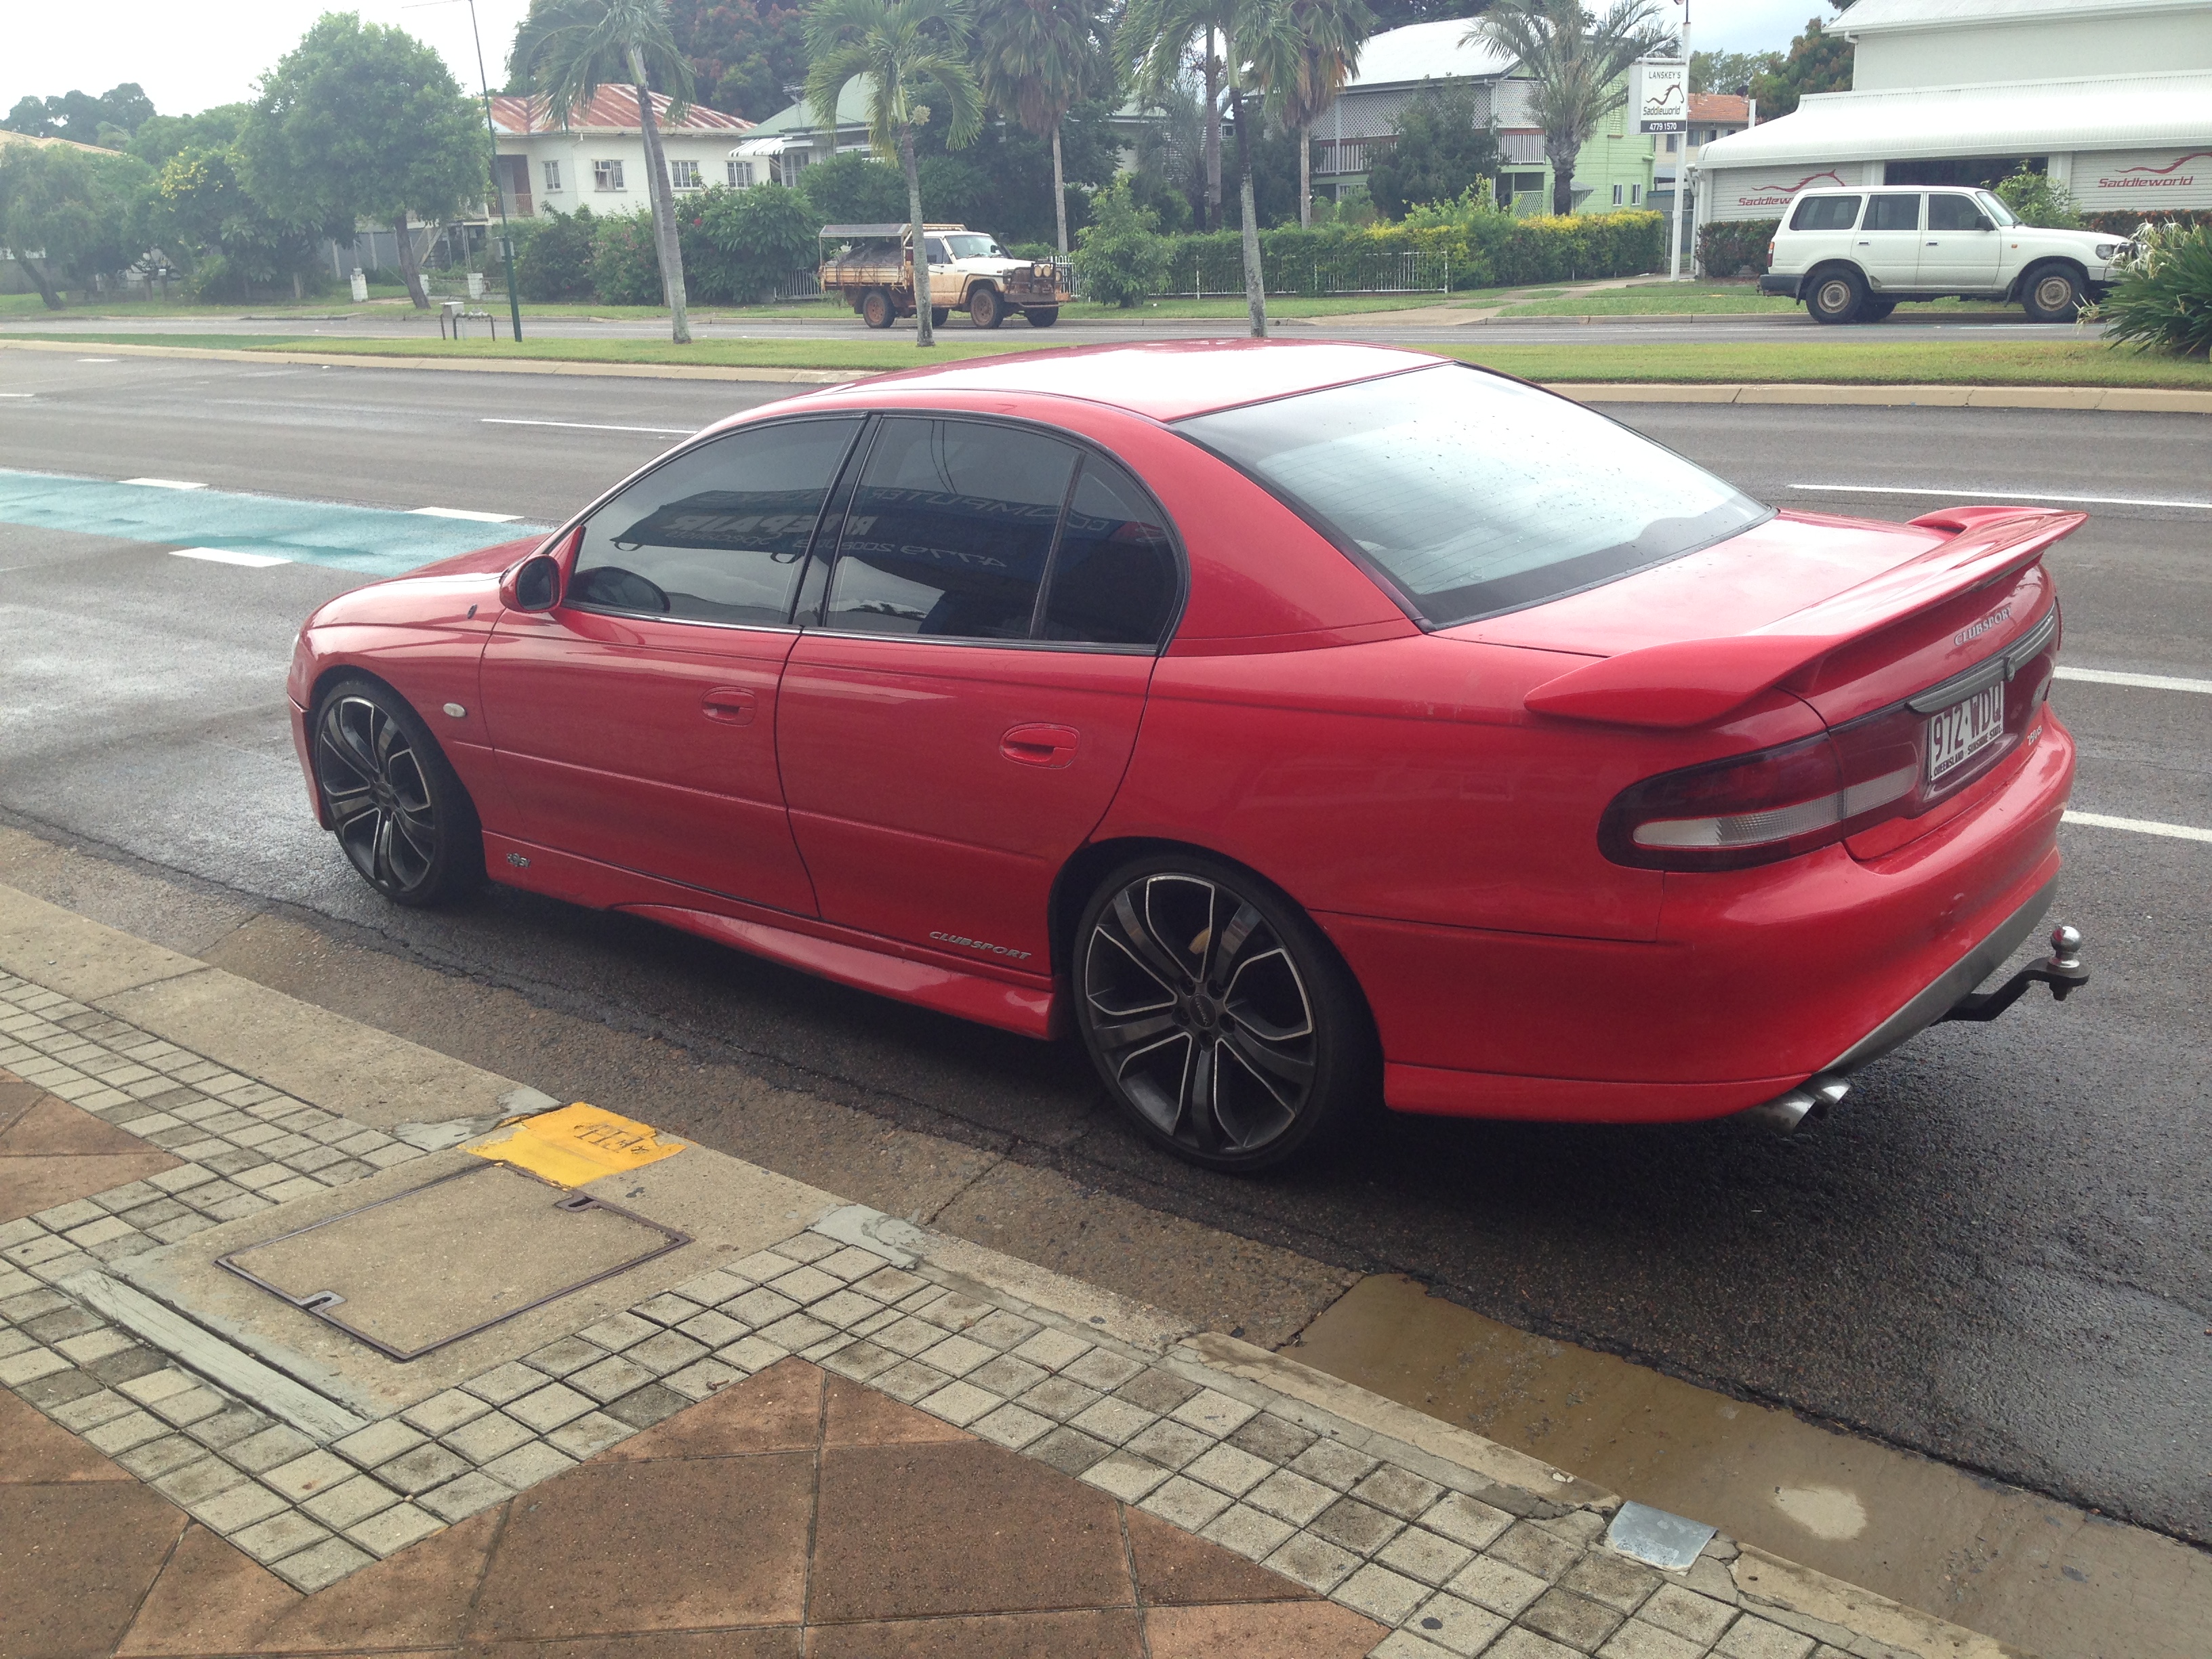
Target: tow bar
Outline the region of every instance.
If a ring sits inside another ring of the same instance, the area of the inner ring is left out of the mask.
[[[2063,1001],[2090,976],[2080,957],[2082,934],[2074,927],[2062,925],[2054,928],[2049,937],[2054,952],[2051,957],[2023,968],[1995,991],[1967,995],[1942,1016],[1938,1023],[1951,1021],[1988,1022],[1999,1017],[2035,982],[2049,984],[2055,1000]]]

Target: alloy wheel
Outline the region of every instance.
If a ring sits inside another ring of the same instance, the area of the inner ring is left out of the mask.
[[[1176,1144],[1212,1158],[1258,1153],[1291,1131],[1311,1103],[1320,1055],[1313,1001],[1287,945],[1254,903],[1214,880],[1173,872],[1145,875],[1122,887],[1097,914],[1079,956],[1083,1015],[1104,1072],[1131,1105],[1155,1128]]]
[[[341,845],[359,872],[379,888],[398,896],[412,896],[431,881],[439,843],[439,828],[428,781],[411,738],[391,714],[363,696],[337,696],[325,704],[318,723],[315,754],[317,782]]]

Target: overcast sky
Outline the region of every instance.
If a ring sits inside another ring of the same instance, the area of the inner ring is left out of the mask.
[[[89,7],[24,2],[9,7],[6,50],[0,53],[0,112],[27,94],[49,97],[75,88],[97,94],[122,82],[137,82],[162,113],[191,113],[208,106],[251,98],[256,78],[285,52],[331,4],[317,0],[106,0]],[[1692,45],[1699,49],[1754,50],[1785,46],[1810,15],[1831,16],[1824,0],[1692,0]],[[397,24],[441,50],[463,88],[474,91],[478,82],[467,0],[412,5],[403,0],[360,0],[353,7],[368,21]],[[503,81],[506,52],[528,0],[475,0],[487,71],[495,88]]]

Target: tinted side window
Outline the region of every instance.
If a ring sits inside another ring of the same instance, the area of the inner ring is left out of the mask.
[[[852,504],[832,575],[825,624],[848,631],[971,638],[1026,639],[1030,634],[1036,599],[1077,454],[1067,444],[1014,428],[957,420],[899,417],[884,420],[872,446]]]
[[[1813,198],[1802,201],[1793,214],[1790,228],[1803,231],[1832,231],[1850,229],[1856,222],[1862,198],[1856,195]]]
[[[1918,228],[1920,197],[1917,194],[1876,194],[1871,198],[1864,227],[1868,230],[1912,231]]]
[[[1970,197],[1956,194],[1931,194],[1929,198],[1929,228],[1932,231],[1974,231],[1990,228],[1989,222],[1976,203]]]
[[[566,602],[584,608],[732,623],[783,623],[825,494],[860,424],[857,417],[799,422],[733,433],[693,448],[647,475],[600,508],[586,523]]]
[[[1154,645],[1164,629],[1177,587],[1174,550],[1156,507],[1121,467],[1093,455],[1085,456],[1054,560],[1042,637],[1051,640],[1109,644]]]

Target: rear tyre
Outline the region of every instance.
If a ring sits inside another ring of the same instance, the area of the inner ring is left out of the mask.
[[[2068,266],[2046,265],[2030,271],[2023,285],[2023,307],[2028,318],[2039,323],[2063,323],[2075,321],[2087,301],[2081,276]]]
[[[987,286],[978,286],[970,295],[969,308],[973,326],[983,329],[997,329],[1004,320],[1005,308],[1003,298],[996,289]]]
[[[1059,319],[1060,311],[1058,306],[1031,307],[1024,313],[1030,325],[1036,328],[1048,328],[1053,326]]]
[[[1846,269],[1826,270],[1817,275],[1805,290],[1805,305],[1814,321],[1826,325],[1845,325],[1858,319],[1868,296],[1863,281],[1856,271]]]
[[[1893,313],[1898,302],[1894,301],[1875,301],[1869,298],[1862,307],[1858,320],[1863,323],[1877,323],[1886,319]]]
[[[398,904],[422,908],[449,902],[473,890],[484,880],[481,824],[465,789],[415,711],[389,689],[368,679],[352,678],[334,686],[317,704],[311,727],[311,751],[319,796],[343,851],[361,875],[384,896]]]
[[[951,313],[951,308],[947,307],[933,307],[931,313],[933,327],[943,327],[948,321]]]
[[[883,330],[891,327],[896,316],[896,308],[890,295],[885,289],[870,289],[863,297],[860,311],[864,321],[870,329]]]
[[[1379,1056],[1366,1006],[1351,975],[1311,921],[1285,897],[1254,877],[1202,854],[1181,853],[1140,859],[1113,872],[1091,899],[1074,936],[1072,978],[1077,1028],[1106,1088],[1145,1138],[1193,1164],[1231,1173],[1251,1173],[1314,1152],[1343,1130],[1379,1095]]]

